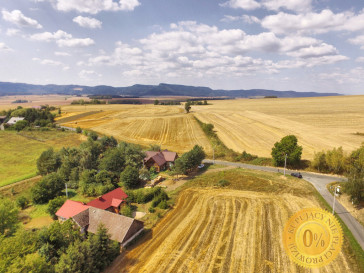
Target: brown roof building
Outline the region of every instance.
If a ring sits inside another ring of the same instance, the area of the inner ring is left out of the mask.
[[[177,153],[166,150],[162,151],[148,151],[146,152],[146,156],[144,159],[144,164],[148,169],[154,166],[158,172],[162,171],[163,170],[171,168],[178,157]]]
[[[96,233],[99,226],[101,223],[107,229],[111,239],[120,242],[124,246],[128,243],[134,238],[144,229],[144,225],[141,221],[128,217],[124,216],[100,209],[91,207],[86,210],[72,217],[72,218],[77,224],[81,229],[82,231],[87,232]]]

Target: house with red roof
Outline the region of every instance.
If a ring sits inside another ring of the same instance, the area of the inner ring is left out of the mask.
[[[125,203],[128,196],[121,188],[118,188],[105,194],[93,200],[86,204],[89,206],[112,212],[119,213],[120,207],[123,203]]]
[[[170,169],[173,165],[175,161],[178,157],[177,153],[166,150],[162,150],[164,151],[148,151],[146,152],[146,156],[144,159],[144,166],[149,169],[154,166],[158,172],[162,171],[166,169]]]
[[[62,206],[56,213],[56,217],[57,216],[59,220],[64,221],[88,209],[90,207],[89,206],[81,202],[70,200],[66,200],[66,201]]]

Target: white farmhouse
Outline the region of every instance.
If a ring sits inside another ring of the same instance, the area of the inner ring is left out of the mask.
[[[13,117],[6,123],[9,125],[13,125],[17,123],[17,122],[26,119],[23,117]]]

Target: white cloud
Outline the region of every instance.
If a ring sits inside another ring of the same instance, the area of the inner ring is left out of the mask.
[[[0,42],[0,52],[4,52],[11,51],[13,50],[4,43]]]
[[[101,77],[102,75],[92,70],[81,70],[79,73],[79,77],[83,79],[88,80],[92,79],[96,77]]]
[[[364,10],[357,14],[350,12],[344,12],[335,14],[330,10],[326,9],[318,13],[313,12],[298,14],[291,14],[280,12],[277,14],[268,16],[262,19],[261,22],[261,26],[278,34],[307,33],[325,33],[331,31],[353,31],[364,30]]]
[[[61,52],[57,51],[53,53],[57,56],[70,56],[72,55],[66,52]]]
[[[204,75],[213,77],[226,75],[239,76],[261,73],[278,73],[280,69],[318,66],[347,60],[347,57],[340,55],[335,47],[314,38],[296,35],[282,38],[278,37],[272,32],[265,32],[254,35],[248,35],[240,29],[219,29],[215,26],[211,26],[190,21],[186,21],[171,25],[169,30],[152,34],[136,42],[134,46],[120,42],[116,43],[114,51],[110,54],[103,53],[98,56],[89,58],[88,63],[80,65],[97,66],[120,66],[124,76],[132,76],[143,75],[143,77],[167,77],[167,75],[173,75],[181,77]],[[277,53],[290,59],[279,62],[246,56],[249,52]]]
[[[60,30],[57,31],[52,33],[50,32],[46,32],[34,34],[29,37],[33,40],[42,41],[48,42],[57,40],[62,39],[68,39],[72,38],[72,35]]]
[[[27,17],[19,10],[14,10],[10,12],[6,10],[2,10],[2,15],[4,20],[8,22],[12,23],[20,27],[30,27],[39,29],[43,27],[35,20],[31,18]]]
[[[277,11],[283,8],[284,9],[296,11],[300,12],[305,11],[307,11],[311,9],[312,0],[262,0],[262,5],[269,10],[272,10]]]
[[[112,0],[56,0],[56,5],[55,5],[58,10],[65,11],[75,11],[93,14],[103,11],[131,11],[141,4],[138,0],[119,0],[119,2],[115,2]]]
[[[239,21],[241,20],[245,22],[246,23],[251,24],[256,23],[260,23],[260,21],[258,17],[246,15],[238,16],[224,15],[224,18],[219,21],[226,22],[230,22]]]
[[[358,45],[362,47],[360,48],[364,50],[364,35],[361,35],[354,38],[350,39],[349,38],[349,42],[355,45]]]
[[[265,8],[265,9],[277,11],[281,9],[285,9],[299,12],[311,10],[312,0],[264,0],[260,1],[250,0],[230,0],[220,5],[222,6],[234,8],[235,9],[239,9],[252,10],[260,8]]]
[[[6,35],[9,36],[15,36],[20,33],[20,30],[19,29],[9,28],[8,30],[7,28]]]
[[[78,16],[74,18],[73,21],[82,27],[94,29],[97,28],[101,28],[102,24],[102,22],[94,18],[79,16]]]
[[[85,47],[90,46],[95,44],[94,40],[93,40],[90,38],[71,38],[69,39],[63,39],[57,40],[57,45],[60,47]]]
[[[322,80],[326,80],[330,82],[334,81],[335,82],[339,84],[343,84],[347,85],[349,83],[360,84],[361,86],[364,82],[364,68],[362,67],[357,67],[353,68],[348,71],[343,72],[341,71],[337,71],[329,73],[322,73],[317,76]]]
[[[85,47],[90,46],[95,44],[94,40],[90,38],[75,38],[70,34],[61,30],[52,33],[50,32],[46,32],[34,34],[30,36],[30,39],[38,41],[42,41],[47,42],[55,41],[59,47]]]
[[[327,43],[322,43],[322,44],[315,46],[311,46],[303,48],[300,49],[292,52],[287,53],[287,55],[296,57],[305,58],[319,57],[331,55],[337,55],[338,51],[334,46],[326,44]]]
[[[32,60],[37,62],[43,65],[59,66],[62,66],[63,64],[62,62],[56,61],[49,59],[48,59],[32,58]]]
[[[230,0],[224,3],[220,6],[235,8],[234,9],[242,8],[241,9],[249,10],[253,10],[261,7],[261,4],[256,1],[252,0]]]

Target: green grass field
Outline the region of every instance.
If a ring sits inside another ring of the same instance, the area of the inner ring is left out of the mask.
[[[0,187],[7,185],[35,176],[37,171],[36,165],[36,161],[42,152],[51,147],[58,149],[69,146],[78,146],[82,141],[82,136],[72,132],[52,131],[47,131],[43,132],[37,131],[27,131],[18,133],[13,131],[0,131],[0,141],[1,145],[0,152]]]

